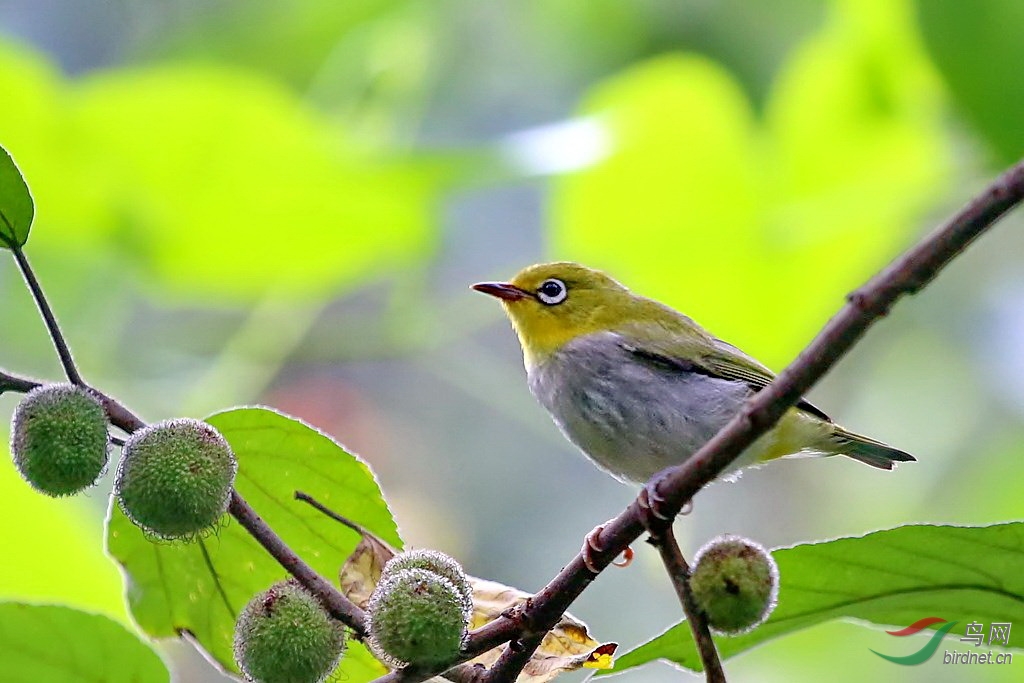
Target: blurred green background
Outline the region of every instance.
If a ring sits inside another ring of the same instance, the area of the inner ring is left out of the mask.
[[[235,404],[267,403],[322,428],[372,463],[409,545],[445,549],[477,575],[536,591],[577,551],[584,533],[625,506],[636,492],[606,477],[573,451],[527,392],[518,346],[497,304],[467,289],[473,281],[507,277],[528,263],[562,257],[601,267],[634,289],[672,304],[779,370],[856,286],[1024,153],[1024,6],[1014,0],[864,0],[752,2],[688,0],[393,0],[254,2],[8,0],[0,2],[0,141],[18,161],[37,199],[37,218],[28,250],[87,378],[150,419],[207,413]],[[920,521],[977,524],[1021,518],[1024,436],[1024,219],[1015,214],[966,253],[933,286],[897,307],[813,392],[813,399],[844,424],[914,453],[920,461],[887,475],[844,460],[784,462],[703,491],[676,529],[689,555],[714,534],[739,532],[772,547]],[[54,501],[34,495],[10,467],[0,467],[3,525],[0,597],[62,602],[126,619],[119,573],[100,547],[109,481],[83,498]],[[939,661],[900,670],[867,651],[889,645],[881,631],[835,622],[774,643],[726,663],[734,680],[964,680],[964,670]],[[679,609],[655,554],[639,543],[636,565],[602,575],[572,609],[598,637],[632,647],[680,619]],[[12,260],[0,261],[0,366],[56,380],[60,368]],[[185,644],[165,646],[179,681],[223,680]],[[970,668],[970,680],[1018,680],[1022,663]],[[675,681],[682,675],[661,665],[625,674],[625,681]],[[9,414],[18,397],[3,396],[0,413]]]

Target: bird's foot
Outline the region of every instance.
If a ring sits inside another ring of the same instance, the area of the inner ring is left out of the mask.
[[[581,553],[584,564],[588,570],[595,574],[601,573],[593,555],[604,551],[605,546],[600,537],[605,527],[604,523],[594,528],[585,538]],[[622,552],[622,559],[613,561],[612,564],[618,567],[625,567],[632,563],[634,555],[632,548],[628,547]]]
[[[659,493],[658,488],[664,475],[658,474],[645,484],[638,496],[637,501],[640,512],[640,521],[646,530],[653,535],[657,535],[662,530],[671,523],[673,516],[665,511],[666,502],[663,496]],[[679,514],[686,515],[693,511],[693,505],[692,500],[687,502],[679,512]]]

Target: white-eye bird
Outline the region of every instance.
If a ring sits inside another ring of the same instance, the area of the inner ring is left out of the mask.
[[[712,336],[687,316],[655,301],[634,294],[604,273],[568,261],[529,266],[508,282],[484,282],[472,286],[476,290],[499,298],[521,342],[530,390],[551,415],[561,431],[595,463],[620,480],[643,483],[664,468],[684,462],[739,412],[743,402],[774,379],[772,371],[735,347]],[[802,400],[733,462],[728,471],[794,454],[845,455],[877,468],[892,469],[897,462],[916,460],[911,455],[840,427],[814,405]]]

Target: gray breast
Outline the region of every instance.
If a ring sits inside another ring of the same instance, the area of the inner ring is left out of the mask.
[[[643,483],[665,467],[683,462],[718,431],[736,412],[751,392],[744,384],[654,363],[637,358],[618,334],[603,332],[584,336],[570,342],[540,365],[529,370],[530,389],[569,440],[603,468],[619,479]]]

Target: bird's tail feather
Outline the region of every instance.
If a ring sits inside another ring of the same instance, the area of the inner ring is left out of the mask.
[[[897,462],[915,461],[917,459],[909,454],[872,439],[846,430],[837,426],[830,438],[830,443],[835,448],[834,452],[845,455],[868,465],[881,469],[892,470]]]

